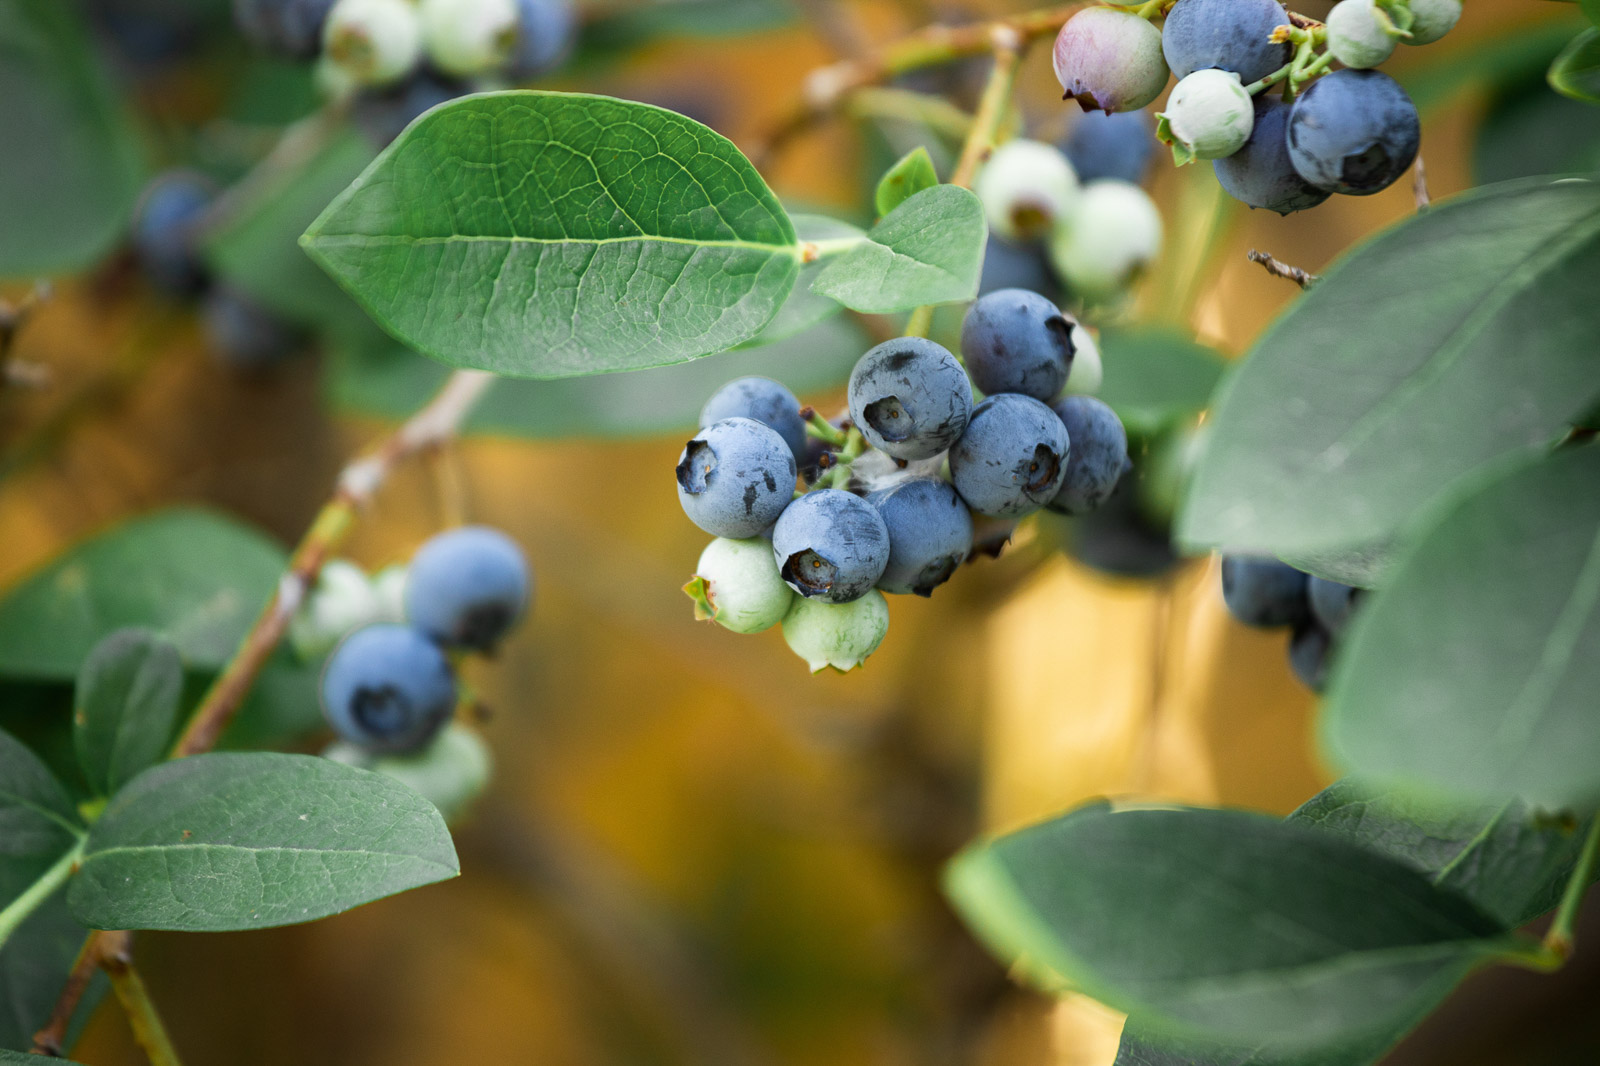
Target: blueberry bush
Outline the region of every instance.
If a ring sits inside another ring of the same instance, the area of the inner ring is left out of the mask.
[[[471,428],[614,437],[686,429],[672,472],[684,516],[710,538],[688,578],[686,614],[744,636],[775,630],[811,672],[869,669],[903,597],[986,577],[973,561],[1024,540],[1126,579],[1164,575],[1185,555],[1219,554],[1218,595],[1239,624],[1283,632],[1293,673],[1321,698],[1317,740],[1342,777],[1289,816],[1106,800],[970,845],[949,860],[943,889],[969,928],[1018,981],[1049,994],[1084,993],[1127,1015],[1120,1066],[1359,1066],[1377,1061],[1470,974],[1495,964],[1554,971],[1572,954],[1578,906],[1599,872],[1600,456],[1596,446],[1600,186],[1569,156],[1432,204],[1421,171],[1424,108],[1380,65],[1453,32],[1463,0],[1341,0],[1316,19],[1273,0],[1106,0],[931,27],[817,71],[794,115],[750,155],[703,122],[663,106],[542,86],[649,38],[651,23],[550,0],[241,0],[210,26],[87,1],[0,0],[0,129],[32,150],[0,168],[0,277],[33,278],[118,266],[195,319],[227,372],[257,378],[317,348],[335,401],[406,420],[350,463],[293,552],[211,509],[170,508],[124,522],[73,547],[0,597],[0,677],[50,685],[70,707],[69,751],[0,733],[0,1058],[64,1054],[108,984],[152,1064],[176,1066],[179,1056],[132,961],[135,930],[243,931],[319,919],[459,873],[451,831],[488,785],[493,763],[464,673],[535,609],[534,570],[511,536],[452,516],[404,562],[372,573],[337,555],[393,471]],[[1220,221],[1150,193],[1160,144],[1179,168],[1206,160],[1227,199],[1287,216],[1412,180],[1418,210],[1347,251],[1319,277],[1265,254],[1259,261],[1305,290],[1231,367],[1192,330],[1192,309]],[[163,66],[206,33],[291,79],[251,105],[287,113],[270,144],[178,147],[151,178],[115,77]],[[782,202],[762,173],[787,140],[874,91],[926,118],[926,140],[876,166],[858,214],[838,219]],[[1600,103],[1600,4],[1583,0],[1546,77],[1565,102]],[[1191,258],[1187,281],[1153,314],[1145,285],[1164,255]],[[982,85],[883,89],[978,61]],[[29,368],[6,357],[28,307],[0,320],[0,373],[20,384]],[[1056,85],[1026,78],[1025,55],[1050,43]],[[281,751],[320,726],[334,737],[319,755]]]

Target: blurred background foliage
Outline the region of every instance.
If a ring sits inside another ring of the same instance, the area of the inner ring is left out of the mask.
[[[973,833],[1023,824],[1097,794],[1127,794],[1286,812],[1330,780],[1309,747],[1310,696],[1291,679],[1278,635],[1245,630],[1225,616],[1212,563],[1192,560],[1145,579],[1106,577],[1056,549],[1095,532],[1035,524],[998,560],[979,560],[931,601],[896,601],[892,638],[862,672],[809,678],[775,631],[744,641],[695,622],[680,592],[704,539],[680,514],[668,471],[702,401],[720,381],[754,371],[782,378],[825,411],[842,405],[843,375],[886,323],[843,317],[789,342],[663,370],[556,383],[503,383],[458,448],[400,473],[359,527],[350,555],[371,570],[402,559],[455,510],[506,529],[526,547],[540,582],[534,617],[477,675],[498,770],[490,796],[457,835],[464,877],[312,925],[247,934],[142,936],[145,975],[192,1063],[444,1063],[1084,1066],[1111,1062],[1121,1019],[1084,999],[1052,1004],[1015,989],[959,926],[936,889],[939,864]],[[77,541],[127,517],[180,502],[219,508],[292,545],[352,451],[425,397],[444,371],[386,341],[292,246],[292,237],[371,157],[362,141],[312,126],[312,160],[277,192],[230,215],[211,241],[213,267],[283,313],[324,330],[315,352],[257,376],[230,372],[208,356],[192,316],[149,293],[117,253],[91,275],[63,282],[16,340],[15,357],[49,369],[47,386],[0,390],[0,590],[11,587]],[[589,9],[578,56],[551,84],[661,103],[708,123],[752,150],[792,104],[808,71],[925,23],[1008,13],[1019,5],[918,0],[607,0]],[[1470,0],[1464,22],[1442,45],[1397,56],[1391,67],[1424,109],[1427,180],[1435,198],[1504,177],[1600,166],[1600,113],[1547,91],[1542,71],[1576,24],[1570,7],[1538,0]],[[60,240],[94,242],[94,210],[119,220],[119,186],[181,158],[229,180],[317,103],[306,72],[253,59],[230,29],[226,0],[77,0],[99,18],[171,8],[196,59],[172,68],[113,63],[118,96],[139,108],[139,136],[92,187],[54,190],[85,201],[84,232]],[[1142,290],[1138,319],[1193,331],[1233,356],[1297,293],[1244,258],[1255,247],[1311,270],[1415,206],[1408,185],[1287,218],[1223,206],[1207,169],[1157,166],[1151,184],[1169,225],[1168,252]],[[1476,980],[1393,1056],[1396,1064],[1595,1062],[1600,962],[1583,952],[1554,979],[1503,971]],[[926,141],[947,169],[950,141],[878,97],[782,147],[766,173],[786,202],[866,223],[873,179],[900,151]],[[59,686],[11,679],[0,686],[0,724],[47,748],[66,726]],[[1071,122],[1040,46],[1018,81],[1027,129],[1050,140]],[[41,110],[13,106],[27,85],[5,81],[3,170],[57,165],[28,155]],[[93,1019],[77,1057],[105,1066],[141,1061],[118,1011]],[[294,732],[316,716],[302,677],[304,719],[264,723],[263,734]],[[973,81],[959,69],[922,80],[962,97]]]

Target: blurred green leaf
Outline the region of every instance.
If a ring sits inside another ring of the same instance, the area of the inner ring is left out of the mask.
[[[1461,479],[1529,446],[1551,442],[1591,405],[1600,388],[1593,339],[1600,331],[1600,307],[1587,280],[1600,272],[1600,184],[1532,178],[1484,189],[1437,205],[1387,230],[1340,261],[1267,331],[1244,362],[1228,374],[1212,406],[1203,454],[1178,520],[1178,538],[1190,546],[1315,560],[1319,571],[1352,583],[1370,585],[1385,557],[1372,546],[1392,541],[1413,516]]]
[[[1473,174],[1478,185],[1544,174],[1579,173],[1600,170],[1600,109],[1554,93],[1545,79],[1549,58],[1527,77],[1518,78],[1500,86],[1479,127],[1473,149]]]
[[[1171,1036],[1271,1045],[1291,1051],[1374,1036],[1431,1004],[1469,970],[1509,945],[1499,926],[1465,901],[1432,885],[1420,872],[1330,834],[1238,810],[1121,810],[1095,804],[1032,827],[972,845],[954,860],[947,873],[947,890],[969,924],[1004,962],[1023,973],[1049,975],[1118,1009],[1137,1012]]]
[[[568,77],[581,72],[583,66],[622,59],[628,54],[665,38],[699,38],[738,35],[783,27],[800,19],[800,9],[790,0],[658,0],[652,3],[623,5],[584,23],[573,65],[579,69],[563,71]]]
[[[887,216],[897,207],[916,194],[936,186],[939,182],[933,162],[925,146],[918,146],[906,154],[887,171],[880,180],[875,190],[875,206],[879,217]]]
[[[15,1054],[31,1048],[33,1035],[48,1022],[61,990],[89,931],[70,916],[63,890],[56,893],[19,926],[0,951],[0,1048],[11,1049],[0,1062],[22,1066],[37,1066],[41,1060],[36,1056]],[[69,1050],[107,989],[105,975],[97,973],[75,1012],[66,1043]]]
[[[190,668],[217,669],[228,659],[276,586],[287,558],[281,549],[259,532],[219,513],[179,506],[125,521],[83,542],[21,582],[0,601],[0,674],[29,679],[73,679],[95,645],[115,630],[131,626],[149,627],[173,641]]]
[[[6,145],[0,171],[0,278],[63,273],[84,269],[105,254],[123,233],[137,195],[142,171],[139,148],[125,118],[118,95],[99,65],[75,5],[57,0],[0,0],[0,145]]]
[[[9,733],[0,732],[0,908],[12,901],[77,843],[83,825],[64,787],[37,756]]]
[[[795,285],[774,317],[758,335],[738,346],[736,350],[765,346],[796,336],[843,310],[839,302],[813,291],[812,284],[830,262],[827,258],[820,258],[802,266]],[[820,215],[791,214],[799,241],[820,241],[863,237],[863,231],[854,225]]]
[[[4,1066],[36,1066],[38,1057],[30,1054],[0,1049],[0,1063]],[[65,1059],[56,1058],[52,1061],[66,1066],[81,1066],[81,1065]]]
[[[1553,61],[1548,74],[1549,83],[1556,91],[1570,98],[1588,103],[1600,103],[1600,28],[1591,26],[1579,33]]]
[[[688,118],[651,106],[597,96],[540,92],[503,92],[467,97],[436,108],[414,123],[306,230],[302,244],[382,325],[410,346],[449,365],[476,367],[517,377],[556,378],[671,364],[722,351],[755,336],[775,315],[799,273],[799,250],[789,217],[749,162],[727,139]]]
[[[1529,21],[1505,27],[1501,32],[1476,38],[1468,46],[1437,49],[1418,49],[1420,61],[1397,72],[1397,76],[1419,110],[1427,112],[1448,102],[1459,92],[1495,84],[1532,67],[1541,71],[1584,24],[1577,17]]]
[[[1386,583],[1357,615],[1334,670],[1321,726],[1328,748],[1341,764],[1366,776],[1492,803],[1518,797],[1542,809],[1591,812],[1600,807],[1600,780],[1593,755],[1600,750],[1600,720],[1594,715],[1594,693],[1600,690],[1600,447],[1569,448],[1519,468],[1449,506],[1394,567]]]
[[[1157,328],[1107,329],[1100,338],[1104,378],[1097,396],[1114,409],[1132,435],[1150,436],[1205,409],[1227,364],[1218,352],[1178,332]]]
[[[174,731],[184,681],[181,658],[172,643],[149,631],[130,627],[113,633],[94,647],[78,675],[74,721],[75,745],[86,780],[99,795],[111,795],[134,776],[163,758]]]
[[[860,312],[885,314],[911,310],[919,306],[968,300],[976,297],[987,233],[981,205],[970,191],[956,185],[939,185],[910,197],[869,231],[867,242],[830,260],[811,288]]]
[[[238,754],[214,753],[168,762],[144,772],[115,796],[91,830],[82,866],[68,887],[68,903],[77,919],[94,928],[218,931],[260,928],[315,920],[389,895],[456,876],[460,865],[439,812],[416,792],[386,776],[312,756],[265,753]]]

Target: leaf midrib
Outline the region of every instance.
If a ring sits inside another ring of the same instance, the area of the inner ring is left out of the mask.
[[[202,843],[187,843],[147,845],[118,845],[89,851],[84,858],[84,865],[106,856],[129,854],[142,855],[147,853],[162,854],[174,851],[214,851],[237,852],[250,855],[280,852],[308,855],[346,856],[413,859],[446,870],[456,869],[447,864],[410,852],[388,852],[365,849],[317,848],[301,848],[286,846],[256,846]]]
[[[682,245],[698,248],[726,248],[768,252],[774,255],[785,253],[798,260],[801,255],[801,243],[775,244],[754,241],[721,239],[708,240],[661,235],[641,234],[604,238],[541,238],[516,235],[454,235],[439,237],[413,236],[402,234],[358,234],[324,235],[319,233],[305,237],[306,244],[316,247],[369,246],[376,244],[409,246],[466,243],[597,246],[630,243],[650,243]]]

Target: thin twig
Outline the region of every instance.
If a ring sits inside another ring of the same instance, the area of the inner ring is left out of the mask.
[[[127,950],[113,954],[103,954],[102,965],[108,975],[113,989],[124,1009],[136,1042],[145,1054],[150,1066],[181,1066],[181,1061],[152,999]]]
[[[78,1005],[105,957],[126,955],[131,941],[131,933],[119,931],[95,931],[87,937],[69,974],[59,998],[46,1025],[34,1034],[32,1053],[52,1057],[63,1057],[67,1032]]]
[[[1010,103],[1023,47],[1026,42],[1020,33],[1010,26],[996,25],[991,32],[994,64],[957,163],[950,177],[950,184],[970,187],[979,167],[993,151],[997,132]]]
[[[1423,157],[1419,154],[1416,158],[1413,169],[1413,191],[1416,207],[1419,212],[1425,210],[1430,206],[1431,200],[1427,184],[1425,164]]]
[[[1320,280],[1320,276],[1282,262],[1270,254],[1253,249],[1248,254],[1249,261],[1260,264],[1272,275],[1293,281],[1303,289],[1309,288],[1313,284]]]

